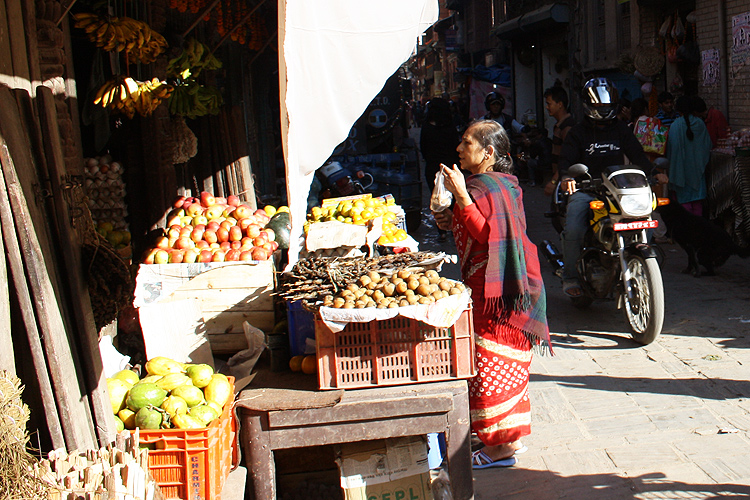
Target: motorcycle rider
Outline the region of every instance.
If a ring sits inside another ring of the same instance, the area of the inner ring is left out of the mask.
[[[591,78],[582,88],[581,97],[584,115],[584,119],[570,129],[562,146],[559,161],[559,167],[563,192],[570,195],[567,203],[565,228],[561,235],[564,261],[562,276],[564,293],[570,297],[580,297],[584,294],[580,285],[576,263],[581,253],[585,233],[589,224],[589,204],[594,198],[591,194],[580,191],[576,192],[575,181],[566,174],[568,169],[572,164],[581,163],[586,165],[592,178],[599,178],[606,167],[624,164],[626,155],[635,168],[640,168],[648,175],[652,170],[652,166],[644,152],[641,145],[625,122],[617,119],[618,107],[618,93],[616,87],[607,78]],[[665,174],[659,173],[654,176],[659,183],[669,182]]]

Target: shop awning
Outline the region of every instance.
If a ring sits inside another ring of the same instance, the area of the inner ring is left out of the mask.
[[[502,39],[510,40],[541,32],[561,25],[569,22],[570,16],[569,7],[564,4],[554,3],[527,13],[507,21],[501,24],[492,30],[492,34]]]
[[[346,139],[352,126],[383,87],[386,81],[410,57],[419,36],[437,20],[439,11],[438,0],[380,0],[373,2],[342,0],[279,0],[279,77],[281,108],[281,127],[287,176],[287,192],[292,224],[289,253],[290,268],[298,259],[303,225],[306,217],[307,199],[314,172],[329,158],[335,147]]]

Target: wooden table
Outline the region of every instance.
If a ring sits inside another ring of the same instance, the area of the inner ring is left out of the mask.
[[[295,389],[260,385],[257,378],[252,385],[263,388],[248,389],[241,392],[238,399],[238,413],[241,423],[241,441],[248,473],[246,492],[247,498],[259,500],[275,499],[277,493],[273,450],[363,441],[445,432],[447,467],[455,500],[473,500],[473,483],[470,454],[470,421],[467,383],[463,380],[353,390],[324,391],[292,385]],[[283,385],[284,374],[271,378],[278,385]]]

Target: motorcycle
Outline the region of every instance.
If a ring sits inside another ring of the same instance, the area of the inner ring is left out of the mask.
[[[576,189],[591,194],[595,198],[590,204],[590,224],[584,238],[583,247],[577,263],[583,295],[570,298],[577,308],[588,308],[595,299],[616,299],[618,309],[623,309],[634,339],[644,345],[653,342],[661,332],[665,312],[663,283],[656,250],[648,242],[647,230],[657,227],[659,221],[651,219],[651,214],[658,204],[669,203],[666,199],[656,198],[643,171],[627,166],[608,167],[599,179],[592,178],[586,166],[580,163],[569,167],[568,174],[576,180]],[[544,215],[550,218],[559,233],[563,229],[567,196],[558,185],[553,195],[553,209]],[[552,243],[545,239],[541,249],[560,277],[563,264],[562,255]]]
[[[343,197],[365,193],[373,184],[373,176],[360,169],[354,173],[336,161],[332,161],[319,168],[316,173],[322,185],[321,198]]]

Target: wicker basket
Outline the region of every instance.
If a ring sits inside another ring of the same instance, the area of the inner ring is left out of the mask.
[[[664,55],[655,47],[642,47],[634,54],[633,62],[635,69],[643,75],[647,77],[651,77],[657,75],[662,69],[665,63]]]

